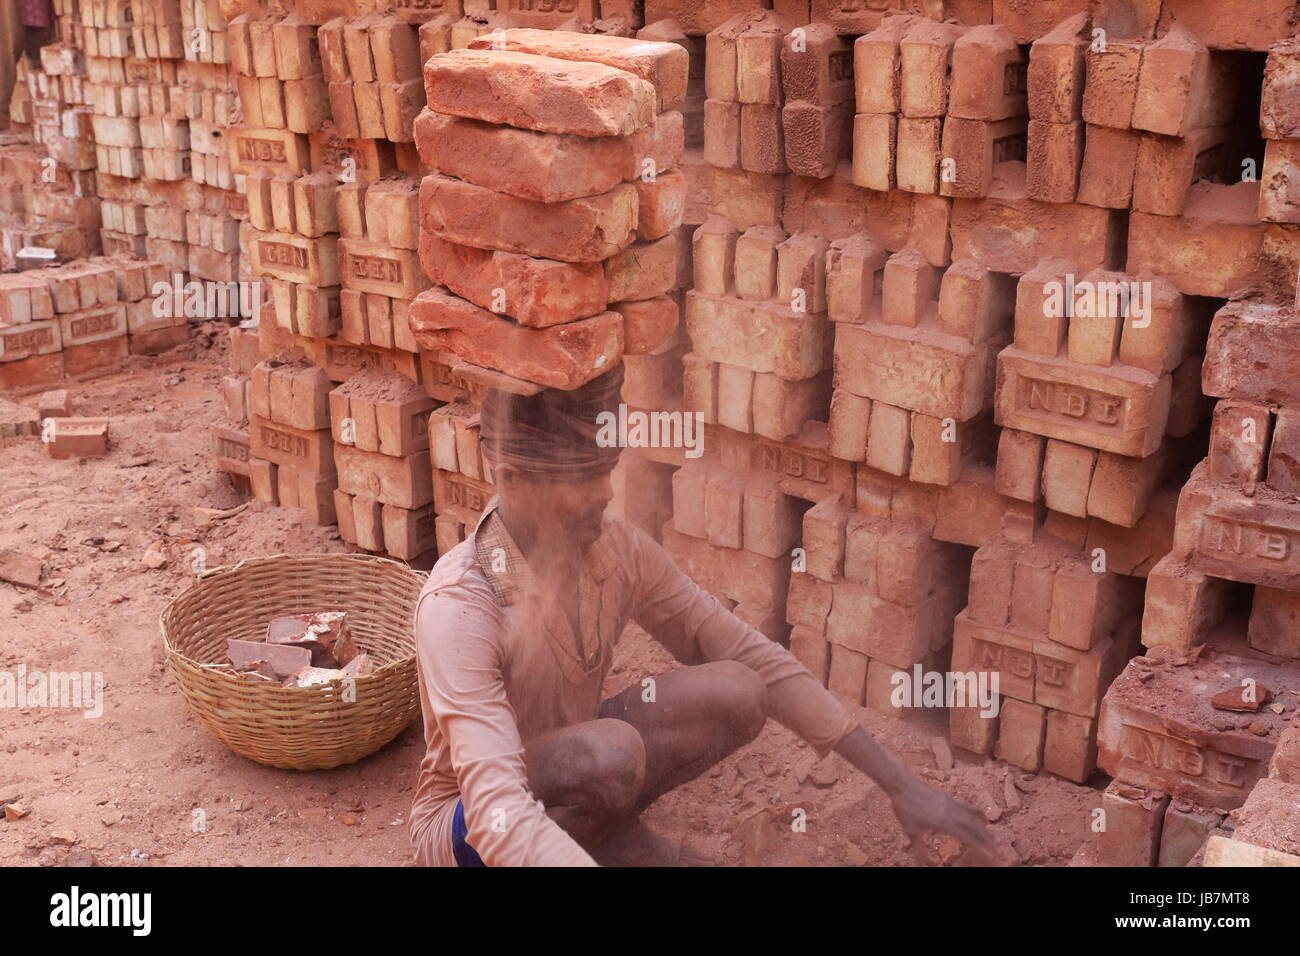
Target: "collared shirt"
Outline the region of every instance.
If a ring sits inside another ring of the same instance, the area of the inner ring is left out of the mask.
[[[524,743],[536,735],[596,718],[614,647],[629,620],[634,619],[684,664],[730,659],[746,664],[767,684],[770,714],[825,755],[856,725],[844,707],[789,652],[743,622],[678,569],[659,544],[630,523],[606,514],[599,539],[588,548],[578,575],[577,629],[549,590],[541,586],[497,514],[495,500],[489,504],[473,535],[438,560],[421,594],[416,611],[417,659],[427,748],[410,817],[411,836],[418,863],[452,866],[450,822],[458,798],[464,802],[469,842],[488,865],[593,865],[590,855],[545,814],[545,808],[528,789],[523,757]]]

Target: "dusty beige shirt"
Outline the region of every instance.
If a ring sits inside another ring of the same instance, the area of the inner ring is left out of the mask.
[[[632,618],[684,664],[730,659],[746,664],[763,678],[769,691],[769,713],[825,755],[856,725],[844,707],[786,650],[732,615],[718,600],[687,577],[652,538],[621,519],[606,514],[601,538],[587,550],[585,568],[579,577],[579,634],[575,634],[559,604],[540,590],[491,503],[473,535],[438,560],[423,590],[416,609],[418,673],[427,747],[410,816],[410,833],[418,864],[452,866],[451,819],[458,798],[463,799],[468,842],[487,865],[593,865],[590,856],[550,818],[528,787],[523,759],[524,742],[538,734],[596,718],[614,646]]]

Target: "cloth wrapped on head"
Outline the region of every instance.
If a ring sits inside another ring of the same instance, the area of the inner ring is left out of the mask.
[[[596,441],[601,412],[617,414],[624,374],[621,362],[614,369],[573,390],[546,389],[528,396],[492,389],[484,398],[480,420],[480,437],[486,456],[493,466],[510,465],[523,471],[551,476],[577,478],[609,471],[617,464],[621,448],[603,447]]]

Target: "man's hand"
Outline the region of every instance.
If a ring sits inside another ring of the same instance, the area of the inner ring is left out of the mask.
[[[925,832],[932,831],[953,836],[970,849],[985,863],[1000,863],[1000,855],[981,812],[942,791],[914,779],[911,784],[890,794],[891,805],[918,858]]]
[[[921,838],[926,830],[949,834],[973,850],[982,861],[993,865],[1007,862],[995,845],[983,817],[978,811],[947,794],[922,782],[897,759],[869,736],[864,728],[858,727],[845,736],[836,747],[837,752],[878,784],[889,797],[895,814],[920,860]]]

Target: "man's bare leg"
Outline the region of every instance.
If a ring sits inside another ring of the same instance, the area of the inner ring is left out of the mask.
[[[664,794],[693,779],[759,735],[767,717],[767,693],[762,679],[751,669],[736,661],[719,661],[668,672],[654,677],[653,698],[641,684],[636,684],[609,700],[604,711],[628,722],[640,732],[646,752],[645,783],[636,806],[641,811]]]
[[[631,725],[620,720],[596,719],[542,734],[526,742],[524,757],[529,788],[546,808],[548,815],[589,852],[598,846],[616,829],[635,819],[638,799],[645,785],[646,752],[640,733]]]
[[[608,700],[605,710],[621,719],[597,719],[557,730],[526,742],[525,760],[530,788],[546,807],[549,816],[591,853],[607,849],[611,836],[625,837],[641,811],[661,795],[694,778],[757,736],[766,720],[766,690],[761,678],[741,663],[722,661],[677,670],[654,677],[653,700],[640,683]]]

